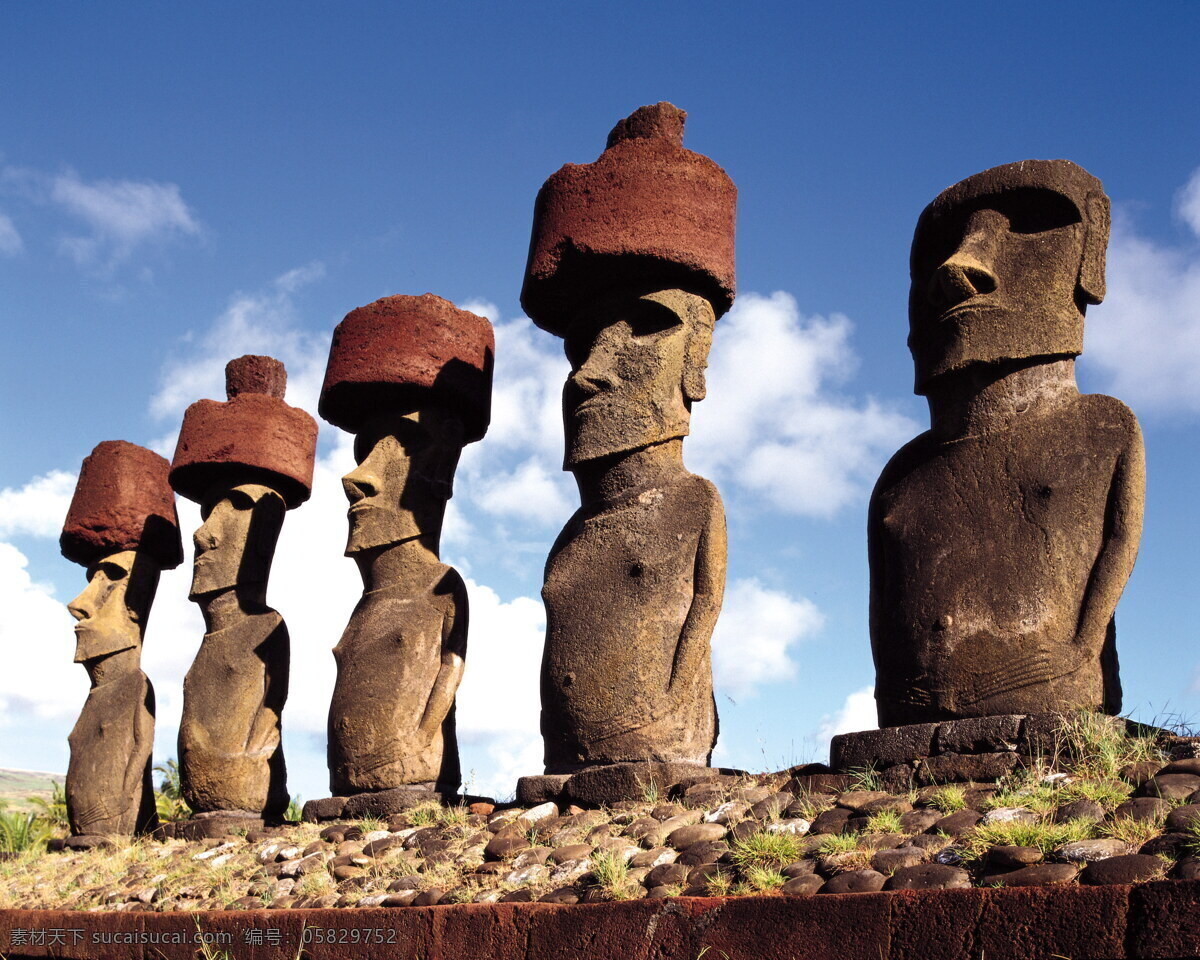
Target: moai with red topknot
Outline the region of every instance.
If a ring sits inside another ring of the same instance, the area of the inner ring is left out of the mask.
[[[462,447],[483,437],[489,423],[494,339],[490,322],[432,294],[388,297],[350,312],[335,330],[318,410],[327,421],[354,434],[357,467],[342,479],[350,505],[347,553],[358,565],[365,589],[334,652],[338,672],[327,725],[331,797],[306,803],[305,817],[384,816],[435,795],[453,795],[461,781],[454,708],[466,656],[468,607],[465,586],[457,571],[439,561],[441,527]]]
[[[1113,614],[1134,563],[1141,530],[1145,483],[1143,443],[1136,418],[1121,402],[1109,396],[1080,394],[1075,380],[1074,359],[1082,351],[1085,306],[1102,301],[1110,206],[1100,181],[1068,160],[1030,160],[989,169],[946,189],[921,214],[912,245],[909,343],[916,367],[916,392],[928,398],[932,428],[902,447],[885,467],[871,498],[868,523],[871,579],[871,639],[877,671],[876,696],[881,727],[990,716],[1121,709]]]
[[[268,576],[285,513],[309,499],[318,427],[310,415],[283,402],[287,374],[282,363],[270,357],[246,356],[230,361],[226,368],[227,402],[199,400],[186,411],[169,477],[177,492],[200,504],[203,524],[194,534],[195,558],[190,598],[201,607],[207,634],[186,677],[179,740],[179,763],[184,798],[210,831],[228,831],[231,817],[243,823],[282,816],[289,802],[281,740],[281,713],[287,697],[290,650],[288,631],[280,614],[266,604]]]
[[[566,165],[546,181],[538,195],[521,303],[537,325],[563,338],[571,371],[564,388],[565,468],[574,473],[583,503],[553,544],[543,586],[547,626],[541,681],[546,773],[556,775],[633,762],[675,765],[641,773],[661,782],[707,764],[718,734],[709,644],[722,602],[726,565],[726,529],[721,497],[712,483],[687,471],[681,454],[693,403],[705,397],[705,371],[715,320],[730,308],[734,295],[735,185],[715,162],[682,147],[685,113],[667,102],[644,107],[616,125],[601,156],[592,164]],[[611,770],[614,784],[625,774]]]
[[[69,738],[70,755],[65,788],[70,826],[73,836],[132,835],[153,829],[157,823],[151,777],[155,713],[154,689],[140,666],[143,638],[161,570],[174,568],[184,559],[173,494],[168,481],[169,462],[151,451],[125,441],[105,441],[84,460],[59,543],[64,556],[88,568],[88,585],[67,607],[77,620],[75,661],[86,668],[92,688]]]

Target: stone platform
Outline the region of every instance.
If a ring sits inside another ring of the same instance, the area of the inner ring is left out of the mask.
[[[839,773],[874,771],[889,790],[954,782],[997,782],[1018,768],[1041,762],[1053,762],[1067,747],[1063,727],[1065,718],[1058,714],[1033,714],[978,717],[884,728],[837,735],[830,742],[830,768]],[[1130,734],[1155,736],[1174,759],[1197,755],[1197,738],[1179,737],[1159,728],[1122,720]]]
[[[449,806],[462,805],[468,806],[476,802],[493,803],[492,798],[460,794],[457,788],[449,785],[409,786],[374,792],[356,794],[348,797],[336,796],[316,799],[306,802],[303,807],[302,819],[307,822],[319,822],[343,819],[387,818],[426,803],[438,803]]]
[[[642,801],[652,796],[664,799],[677,794],[698,782],[723,777],[744,777],[745,771],[674,762],[629,762],[590,767],[570,774],[548,774],[524,776],[517,781],[516,802],[524,806],[553,801],[561,806],[573,804],[583,807],[596,807],[622,801]]]

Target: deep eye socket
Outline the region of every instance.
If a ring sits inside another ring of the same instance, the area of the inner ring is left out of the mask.
[[[625,318],[634,337],[645,338],[660,334],[680,325],[682,321],[676,313],[663,305],[651,300],[639,300]]]
[[[995,198],[988,204],[988,208],[994,209],[1007,219],[1009,233],[1021,235],[1038,234],[1068,227],[1081,221],[1080,213],[1072,202],[1060,194],[1049,190],[1027,189],[1014,191]]]

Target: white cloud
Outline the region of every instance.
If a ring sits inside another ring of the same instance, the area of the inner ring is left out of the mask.
[[[1088,313],[1084,364],[1095,364],[1104,371],[1109,391],[1134,408],[1200,413],[1200,380],[1194,374],[1200,363],[1200,248],[1196,244],[1167,246],[1141,236],[1128,216],[1117,214],[1108,256],[1108,294],[1105,302]],[[1196,171],[1177,199],[1176,214],[1200,237],[1200,169]]]
[[[49,473],[33,479],[19,489],[7,488],[0,490],[0,538],[23,535],[58,538],[74,491],[76,475],[62,470],[54,470]]]
[[[21,236],[11,218],[4,214],[0,214],[0,254],[8,256],[15,256],[23,250],[23,242]]]
[[[160,243],[178,236],[197,236],[201,228],[181,195],[178,184],[149,181],[113,180],[84,181],[72,170],[52,178],[49,189],[49,200],[82,221],[92,230],[89,235],[66,237],[61,242],[61,249],[82,266],[109,270],[127,259],[137,247],[147,244]]]
[[[238,294],[208,332],[197,339],[190,334],[176,357],[165,365],[160,389],[150,401],[150,412],[157,420],[180,417],[189,404],[200,398],[225,399],[224,368],[229,360],[245,354],[267,354],[284,361],[288,372],[287,402],[308,410],[315,415],[332,332],[315,335],[299,330],[293,293],[324,276],[324,265],[317,262],[288,272],[277,278],[266,290],[251,294]]]
[[[914,421],[870,398],[862,402],[838,395],[835,389],[852,375],[858,362],[850,343],[852,324],[845,316],[803,317],[790,294],[777,292],[768,297],[751,293],[742,295],[728,316],[718,321],[709,369],[707,398],[694,409],[692,435],[684,450],[694,470],[720,484],[732,483],[768,500],[773,507],[790,513],[826,517],[865,496],[887,456],[918,430]]]
[[[1191,176],[1188,182],[1180,192],[1176,205],[1177,214],[1189,227],[1196,236],[1200,238],[1200,167]]]
[[[868,686],[849,694],[841,707],[835,714],[823,716],[816,736],[817,741],[826,749],[830,739],[837,734],[877,729],[878,721],[873,686]]]
[[[755,578],[736,580],[727,586],[721,615],[712,639],[714,678],[717,687],[739,697],[749,695],[761,684],[787,681],[795,678],[796,666],[790,655],[798,642],[823,627],[824,619],[814,603],[805,598],[794,598],[782,591],[766,588]]]
[[[476,503],[485,510],[495,515],[515,517],[545,525],[562,522],[575,508],[568,502],[558,476],[549,474],[545,465],[536,457],[531,457],[510,471],[492,471],[476,480]]]
[[[28,560],[14,545],[0,542],[0,609],[5,613],[0,619],[0,649],[5,650],[5,669],[0,672],[0,728],[31,723],[32,719],[67,719],[77,714],[86,697],[89,684],[82,668],[71,663],[74,653],[73,620],[62,601],[54,597],[52,588],[33,581],[28,571]],[[80,590],[85,584],[85,572],[78,567]]]

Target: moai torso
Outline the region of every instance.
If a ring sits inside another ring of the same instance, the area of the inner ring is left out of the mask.
[[[198,811],[280,812],[287,807],[286,772],[281,740],[281,714],[287,698],[290,649],[287,627],[278,613],[270,609],[247,615],[228,627],[206,633],[183,685],[184,703],[178,744],[180,766],[187,771],[186,800]]]
[[[155,716],[154,691],[147,676],[133,664],[131,668],[94,685],[68,739],[71,751],[67,774],[66,801],[73,833],[77,835],[131,835],[152,829],[157,823],[151,777]]]
[[[1100,395],[1080,395],[1071,401],[1020,417],[1009,430],[942,444],[926,433],[902,448],[885,468],[871,500],[871,530],[873,585],[872,630],[880,679],[876,693],[886,725],[967,716],[1034,713],[1119,703],[1120,691],[1109,616],[1101,622],[1089,622],[1090,607],[1114,607],[1122,585],[1097,575],[1115,525],[1129,524],[1126,490],[1140,468],[1140,440],[1135,418],[1120,401]]]
[[[703,571],[716,532],[723,542],[724,515],[718,493],[712,483],[684,472],[669,482],[644,489],[599,510],[578,510],[560,535],[548,561],[542,594],[547,609],[547,633],[542,670],[542,725],[548,770],[592,763],[643,760],[706,762],[717,735],[708,634],[696,635],[696,624],[689,625],[696,599],[698,566]]]
[[[328,748],[332,790],[336,794],[350,794],[405,785],[456,785],[461,781],[453,703],[427,742],[420,730],[444,660],[449,654],[465,660],[466,589],[459,575],[450,567],[438,563],[423,576],[368,592],[360,601],[334,653],[338,675],[330,711]]]
[[[868,523],[871,582],[871,642],[877,670],[876,695],[881,726],[975,716],[1092,710],[1118,711],[1121,697],[1113,615],[1137,553],[1144,493],[1144,454],[1136,419],[1118,399],[1078,393],[1073,360],[1082,351],[1084,308],[1103,298],[1109,205],[1098,180],[1068,161],[1025,161],[982,172],[944,191],[923,213],[913,241],[909,344],[916,364],[916,390],[929,398],[932,428],[902,448],[886,467],[872,495]]]

